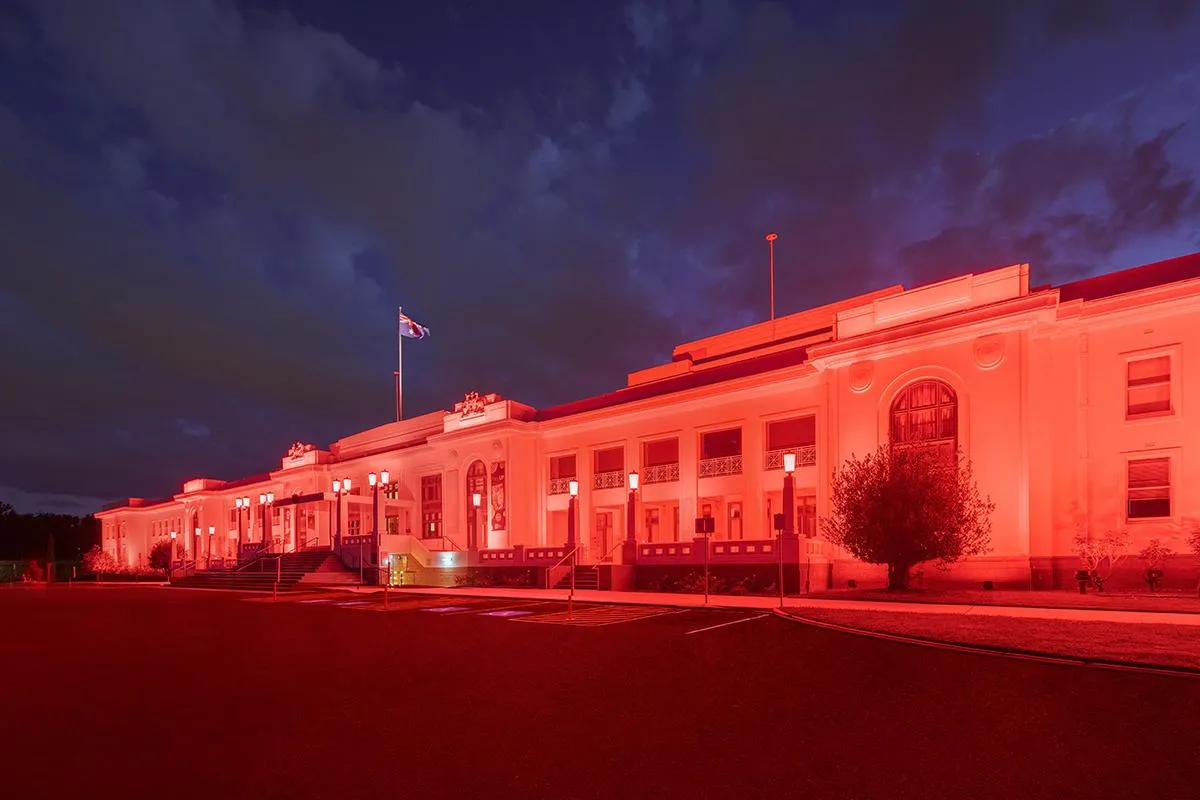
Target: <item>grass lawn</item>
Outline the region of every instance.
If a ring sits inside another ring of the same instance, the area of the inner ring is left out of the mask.
[[[1032,607],[1084,608],[1089,609],[1200,613],[1200,597],[1192,595],[1136,593],[1100,593],[1090,590],[1083,596],[1076,590],[1036,591],[1010,590],[958,590],[912,589],[902,592],[889,591],[883,588],[859,588],[818,592],[804,596],[812,599],[979,605],[1000,605]]]
[[[793,612],[795,616],[860,629],[954,643],[999,647],[1027,652],[1106,661],[1200,668],[1200,630],[1194,627],[1163,624],[1133,624],[932,614],[824,609],[804,609]]]

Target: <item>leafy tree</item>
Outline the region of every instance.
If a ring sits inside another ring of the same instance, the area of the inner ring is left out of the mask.
[[[168,539],[161,539],[152,546],[149,552],[148,559],[149,566],[154,569],[161,570],[169,577],[173,553],[172,542]]]
[[[1080,557],[1082,569],[1086,571],[1088,578],[1098,591],[1103,592],[1105,583],[1111,576],[1116,566],[1127,557],[1130,543],[1129,531],[1123,530],[1109,530],[1101,537],[1092,537],[1085,532],[1077,533],[1075,540],[1076,550]]]
[[[1188,543],[1192,551],[1198,562],[1200,562],[1200,523],[1193,525],[1190,535],[1188,539]],[[1200,596],[1200,580],[1198,580],[1197,587],[1197,595]]]
[[[860,459],[852,456],[834,476],[832,488],[832,515],[822,520],[822,529],[828,539],[867,563],[887,564],[889,590],[907,589],[911,567],[932,560],[944,565],[990,550],[990,517],[995,507],[991,500],[981,496],[973,478],[970,462],[963,459],[948,460],[943,454],[931,447],[895,448],[886,445]]]
[[[100,545],[94,545],[88,552],[83,555],[83,565],[88,572],[100,575],[107,574],[115,574],[121,571],[120,566],[114,557],[102,549]]]
[[[1149,541],[1147,545],[1140,551],[1139,556],[1146,564],[1143,577],[1152,592],[1156,591],[1158,583],[1162,578],[1164,573],[1161,565],[1174,553],[1171,549],[1162,545],[1159,539],[1155,538]]]

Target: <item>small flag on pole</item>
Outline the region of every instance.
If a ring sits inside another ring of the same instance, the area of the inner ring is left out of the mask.
[[[400,311],[399,314],[399,329],[400,335],[407,338],[420,339],[428,337],[431,334],[428,328],[419,324]]]

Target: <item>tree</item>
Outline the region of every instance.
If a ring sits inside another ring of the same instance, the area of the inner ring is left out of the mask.
[[[1188,539],[1188,543],[1192,551],[1198,562],[1200,562],[1200,523],[1193,525],[1190,535]],[[1197,587],[1197,595],[1200,596],[1200,580],[1198,580]]]
[[[1158,583],[1164,575],[1162,564],[1173,554],[1173,550],[1162,545],[1159,539],[1155,538],[1150,540],[1147,545],[1140,551],[1139,556],[1146,564],[1143,577],[1152,592],[1156,591]]]
[[[990,499],[981,496],[973,478],[970,462],[960,458],[951,460],[932,447],[893,448],[886,445],[860,459],[852,456],[834,476],[832,488],[832,514],[821,522],[827,539],[849,551],[856,558],[871,563],[888,565],[888,589],[899,590],[908,588],[909,572],[914,565],[935,560],[943,566],[990,550],[990,517],[995,507]]]
[[[1131,537],[1127,530],[1108,530],[1103,537],[1091,537],[1085,532],[1078,533],[1075,538],[1075,545],[1080,558],[1082,569],[1086,571],[1088,578],[1096,587],[1098,591],[1103,592],[1105,583],[1111,576],[1116,566],[1127,557]]]
[[[148,558],[148,563],[151,568],[161,570],[169,579],[173,552],[172,542],[168,539],[161,539],[151,547]]]
[[[98,545],[94,545],[88,552],[83,555],[83,563],[86,570],[97,575],[110,574],[117,574],[120,570],[120,566],[115,559]]]

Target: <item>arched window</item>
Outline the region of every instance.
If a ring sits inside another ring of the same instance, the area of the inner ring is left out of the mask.
[[[890,440],[893,447],[936,447],[949,458],[955,458],[957,454],[957,418],[958,404],[954,390],[947,384],[939,380],[921,380],[908,385],[899,392],[893,402],[890,415]]]
[[[469,466],[466,476],[466,492],[468,531],[468,549],[477,549],[481,547],[486,547],[487,513],[487,470],[483,461],[477,460]],[[480,507],[475,507],[474,498],[477,493],[480,499]]]

